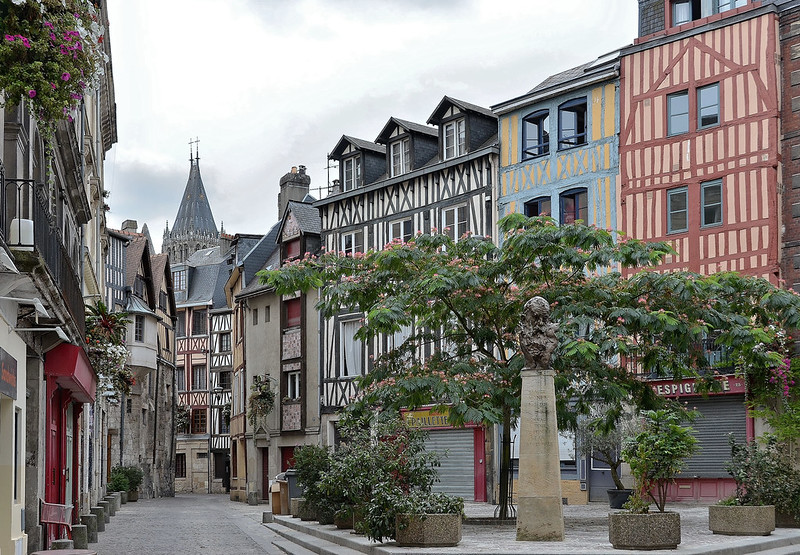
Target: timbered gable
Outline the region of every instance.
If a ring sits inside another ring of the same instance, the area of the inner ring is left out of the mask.
[[[653,41],[634,47],[622,58],[620,144],[622,228],[630,237],[671,241],[679,254],[669,258],[666,268],[688,269],[696,272],[739,271],[777,281],[780,238],[779,198],[779,104],[777,14],[752,9],[732,23],[702,32]]]

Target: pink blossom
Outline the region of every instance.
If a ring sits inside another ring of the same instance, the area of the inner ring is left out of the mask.
[[[30,89],[32,90],[29,90],[28,95],[30,98],[34,98],[36,96],[36,92],[34,89]]]
[[[61,78],[63,81],[67,81],[70,79],[70,75],[68,72],[64,72],[63,74],[62,72]]]

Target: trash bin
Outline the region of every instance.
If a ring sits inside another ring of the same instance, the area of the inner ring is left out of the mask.
[[[298,498],[303,497],[304,493],[304,489],[298,482],[297,475],[297,471],[293,469],[288,469],[284,474],[285,478],[288,483],[288,489],[289,499]]]

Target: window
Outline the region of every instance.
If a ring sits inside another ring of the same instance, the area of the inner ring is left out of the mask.
[[[361,173],[361,166],[360,157],[356,156],[346,159],[344,162],[343,177],[344,191],[349,191],[360,185]]]
[[[227,352],[231,351],[231,332],[227,332],[219,335],[219,348],[220,352]]]
[[[560,224],[570,224],[574,223],[578,220],[582,220],[586,224],[588,213],[588,195],[586,189],[576,189],[562,193],[560,200]]]
[[[192,335],[202,335],[206,334],[207,329],[207,325],[206,321],[207,317],[207,313],[205,309],[195,309],[192,314]]]
[[[206,369],[205,365],[193,365],[192,368],[192,382],[191,386],[193,391],[206,389]]]
[[[178,391],[186,391],[185,378],[185,369],[182,367],[178,367],[175,374],[176,380],[176,386]]]
[[[203,409],[192,409],[191,414],[191,434],[204,434],[207,432],[206,428],[207,418],[206,413],[206,409],[202,408]]]
[[[268,305],[264,307],[264,322],[266,323],[270,322],[270,306]]]
[[[688,231],[688,198],[687,189],[684,187],[667,192],[668,228],[669,233]]]
[[[182,291],[186,289],[186,271],[184,270],[172,271],[174,291]]]
[[[170,337],[170,329],[165,327],[164,331],[165,341],[165,345],[164,347],[167,352],[170,352],[171,350],[172,343]]]
[[[405,342],[411,335],[412,331],[412,327],[409,325],[404,325],[397,331],[392,334],[389,338],[389,345],[391,349],[395,349],[401,347]]]
[[[587,107],[586,98],[582,98],[567,101],[559,107],[559,149],[565,149],[574,147],[579,145],[586,144],[586,119]]]
[[[219,383],[220,387],[224,390],[230,390],[232,381],[231,375],[231,371],[221,371],[219,374]]]
[[[230,419],[225,417],[220,413],[219,423],[220,421],[220,425],[219,434],[230,434]],[[221,408],[220,411],[221,413]]]
[[[291,259],[299,257],[301,253],[301,244],[300,237],[291,241],[287,242],[285,246],[286,252],[285,259]]]
[[[299,326],[301,323],[301,298],[296,298],[286,301],[284,304],[286,311],[286,327],[290,327]]]
[[[137,342],[144,342],[144,329],[145,321],[143,315],[136,315],[134,321],[134,340]]]
[[[181,312],[177,315],[176,324],[176,337],[185,337],[185,314]]]
[[[253,308],[252,311],[252,325],[257,327],[258,323],[258,308]]]
[[[688,132],[689,128],[689,104],[688,91],[684,91],[673,94],[667,96],[668,126],[668,135],[675,135]]]
[[[549,152],[549,113],[546,109],[534,113],[524,118],[523,123],[523,159],[527,159],[546,154]]]
[[[468,212],[466,204],[455,207],[447,208],[443,210],[442,217],[443,230],[455,243],[468,232]]]
[[[347,255],[352,255],[356,253],[360,253],[364,251],[363,236],[363,231],[354,231],[341,234],[342,244],[342,251]]]
[[[449,159],[464,154],[465,150],[465,121],[462,119],[445,124],[444,129],[444,158]]]
[[[412,238],[413,234],[412,220],[409,219],[392,222],[390,225],[390,241],[399,240],[406,242]]]
[[[177,453],[175,460],[175,478],[186,478],[186,453]]]
[[[720,180],[709,182],[701,185],[702,222],[701,226],[710,226],[722,223],[722,184]]]
[[[133,288],[134,294],[140,298],[144,299],[145,295],[145,281],[143,276],[137,274],[134,280],[134,284]]]
[[[714,126],[719,124],[720,107],[719,96],[719,83],[697,89],[698,115],[698,128],[704,128]]]
[[[551,215],[551,201],[550,197],[539,197],[524,203],[524,214],[528,217],[532,217],[546,215]]]
[[[746,5],[749,0],[672,0],[672,25],[675,26],[715,14],[720,13]]]
[[[390,148],[391,162],[391,176],[394,177],[410,171],[411,169],[410,156],[410,140],[406,137],[405,139],[392,143]]]
[[[168,297],[166,292],[164,291],[160,291],[159,294],[159,308],[163,310],[166,310],[168,305]]]
[[[350,377],[359,376],[363,374],[364,351],[364,342],[355,338],[355,334],[361,327],[360,319],[354,319],[340,322],[341,362],[340,377]]]
[[[234,478],[238,476],[238,446],[236,440],[232,440],[231,445],[231,473]]]
[[[302,398],[301,392],[300,383],[300,373],[301,372],[297,371],[286,373],[287,379],[287,397],[292,400],[296,400]]]

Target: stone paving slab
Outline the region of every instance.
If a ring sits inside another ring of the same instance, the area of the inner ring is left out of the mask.
[[[462,541],[456,547],[429,549],[397,547],[393,542],[379,543],[370,541],[349,531],[338,530],[334,526],[302,521],[286,516],[274,516],[275,525],[293,529],[295,534],[307,534],[372,555],[398,554],[413,555],[457,555],[491,555],[540,554],[544,555],[577,554],[586,555],[632,553],[632,551],[615,550],[608,541],[607,516],[609,510],[606,504],[592,503],[585,506],[565,506],[565,542],[517,542],[515,528],[511,526],[473,525],[465,524],[462,528]],[[776,529],[772,535],[764,537],[741,537],[714,535],[708,529],[708,506],[673,504],[667,508],[681,513],[682,541],[677,550],[659,550],[647,552],[655,554],[715,554],[740,555],[776,550],[775,555],[788,548],[787,553],[800,553],[800,529]],[[465,511],[467,517],[478,518],[493,515],[494,506],[486,504],[467,504]]]

